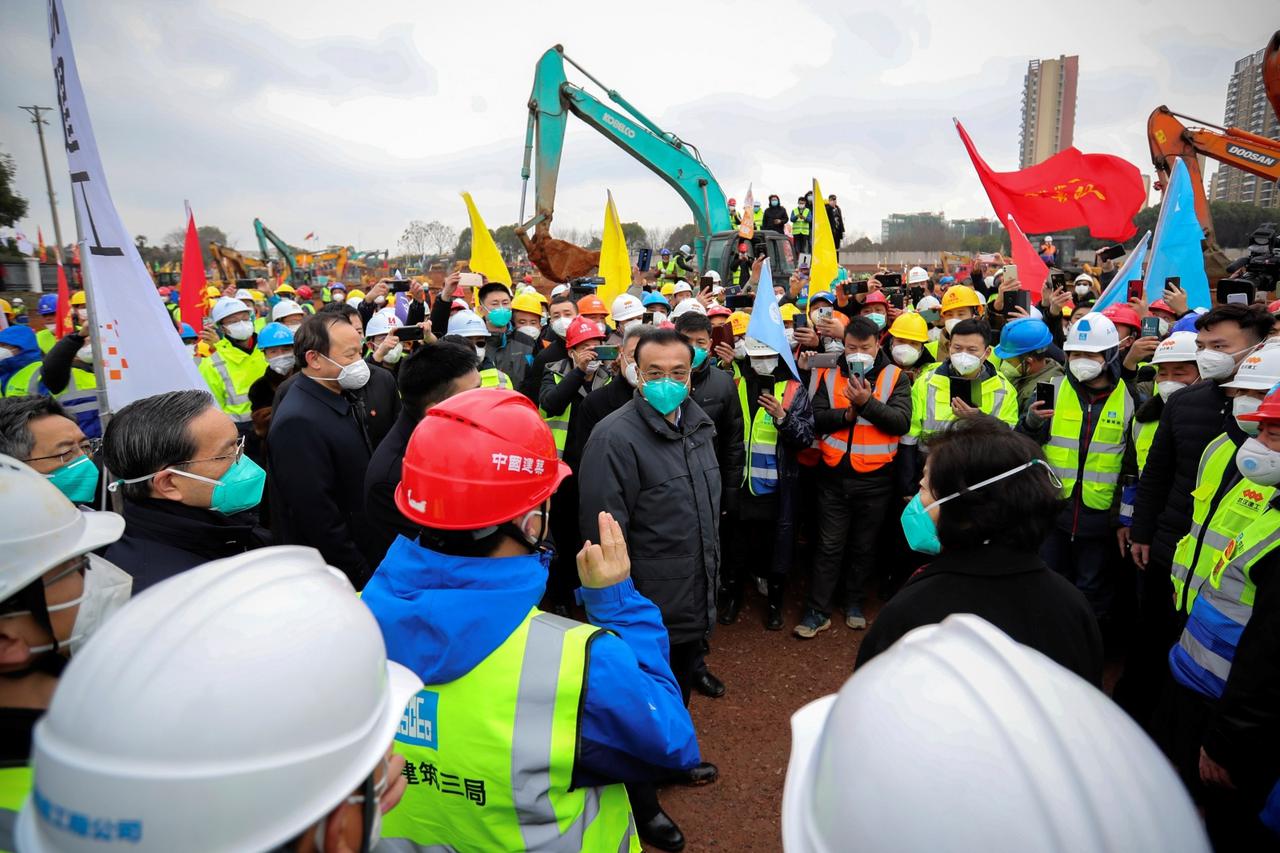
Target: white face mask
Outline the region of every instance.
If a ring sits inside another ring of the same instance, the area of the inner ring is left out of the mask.
[[[14,352],[6,347],[0,347],[0,362],[11,357],[16,354]]]
[[[593,359],[588,361],[585,372],[589,374],[594,375],[598,370],[601,364],[600,359]]]
[[[631,328],[642,324],[643,323],[642,319],[637,318],[620,322],[617,327],[617,330],[621,333],[625,334],[626,331]]]
[[[88,321],[87,309],[77,308],[75,312],[77,321],[82,325]]]
[[[560,316],[553,319],[550,323],[553,332],[558,336],[563,338],[571,321],[572,318]]]
[[[1161,381],[1156,383],[1159,394],[1162,398],[1167,400],[1173,393],[1187,386],[1187,383],[1174,380]]]
[[[623,375],[626,380],[633,388],[639,386],[639,379],[637,365],[633,362],[627,362],[623,370]]]
[[[402,343],[398,343],[385,353],[383,357],[383,362],[390,364],[395,364],[402,359],[404,349]]]
[[[838,340],[830,339],[823,344],[823,351],[829,353],[834,353],[838,354],[843,353],[844,347],[842,341]]]
[[[1258,347],[1254,345],[1234,353],[1227,353],[1210,350],[1200,350],[1196,355],[1196,362],[1202,379],[1215,381],[1229,378],[1234,375],[1238,362],[1236,356],[1242,357]]]
[[[77,360],[87,364],[92,364],[94,360],[93,357],[93,350],[90,343],[87,343],[77,350],[76,357]]]
[[[293,368],[296,362],[294,354],[283,354],[268,359],[268,364],[270,369],[280,375],[287,375]]]
[[[1168,320],[1162,319],[1158,319],[1158,336],[1162,338],[1167,337],[1170,332],[1171,326]]]
[[[1235,463],[1242,476],[1259,485],[1270,486],[1280,484],[1280,453],[1272,450],[1256,438],[1251,437],[1242,444],[1235,457]]]
[[[539,337],[541,329],[538,326],[524,325],[516,328],[516,333],[524,336],[531,340],[535,340]]]
[[[969,353],[960,352],[949,355],[950,364],[960,376],[969,376],[976,372],[981,364],[981,360],[976,356]]]
[[[930,327],[928,331],[928,339],[935,342],[939,340],[943,331],[936,327]]]
[[[753,357],[749,360],[753,370],[760,376],[772,376],[779,363],[779,357],[775,356],[769,356],[767,357]]]
[[[346,390],[356,390],[363,387],[369,379],[369,365],[362,359],[358,359],[350,364],[343,366],[327,356],[320,356],[336,366],[340,367],[339,375],[334,378],[314,377],[326,381],[336,381],[340,387]]]
[[[891,349],[891,353],[894,360],[901,366],[912,366],[920,359],[921,351],[912,346],[907,344],[895,344]]]
[[[962,318],[952,318],[944,320],[944,326],[947,333],[950,334],[955,327],[957,325],[962,322]]]
[[[1239,427],[1248,435],[1257,435],[1260,430],[1260,423],[1256,421],[1244,421],[1240,420],[1241,415],[1251,414],[1257,410],[1261,404],[1261,399],[1242,395],[1233,398],[1232,405],[1233,414]]]
[[[1074,287],[1074,294],[1078,297],[1086,297],[1092,293],[1092,288],[1087,285],[1078,285]]]
[[[331,294],[332,301],[335,302],[340,303],[345,301],[346,296],[344,292],[338,291]]]
[[[376,305],[382,306],[386,303],[386,296],[377,296],[374,301]]]
[[[486,347],[483,343],[475,346],[475,350],[478,358],[483,361],[486,356]]]
[[[748,357],[745,341],[739,340],[734,344],[734,351],[735,359],[743,359]]]
[[[89,565],[85,575],[82,595],[76,599],[48,607],[48,612],[53,613],[79,605],[70,636],[57,643],[30,647],[29,652],[34,655],[52,651],[56,648],[66,647],[73,656],[96,630],[130,599],[132,588],[132,577],[117,566],[93,554],[89,554]],[[29,614],[29,610],[7,613],[3,618]]]
[[[1068,368],[1073,376],[1078,380],[1082,382],[1087,382],[1097,378],[1101,373],[1104,366],[1100,363],[1084,358],[1071,358],[1068,363]]]
[[[227,336],[233,340],[242,341],[246,340],[252,336],[254,331],[254,324],[248,320],[242,320],[228,324],[224,327],[224,331]]]

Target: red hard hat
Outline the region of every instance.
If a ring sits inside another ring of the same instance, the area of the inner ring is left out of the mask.
[[[731,198],[727,200],[729,205],[735,205],[736,207],[736,199]]]
[[[1113,304],[1102,310],[1102,314],[1116,324],[1126,325],[1138,330],[1141,326],[1141,322],[1133,308],[1125,304]]]
[[[603,301],[597,295],[588,295],[583,297],[578,301],[577,306],[579,314],[598,314],[607,315],[609,312]]]
[[[164,298],[168,298],[171,294],[171,289],[168,287],[160,287],[157,291],[158,295]]]
[[[706,310],[708,317],[721,316],[725,316],[727,317],[732,315],[732,311],[723,305],[715,304]]]
[[[1280,311],[1280,298],[1268,304],[1268,312],[1274,314]]]
[[[1158,299],[1149,306],[1150,310],[1155,311],[1162,311],[1176,316],[1176,312],[1162,299]]]
[[[451,301],[450,310],[451,313],[462,310],[468,310],[470,307],[464,299],[456,298]]]
[[[1258,409],[1251,413],[1240,415],[1238,419],[1252,422],[1275,421],[1280,420],[1280,391],[1273,390],[1266,395]]]
[[[565,343],[567,348],[572,348],[585,341],[594,339],[605,340],[605,335],[596,321],[582,315],[578,315],[572,319],[565,332]]]
[[[888,300],[882,292],[877,290],[868,294],[864,300],[863,305],[882,304],[888,304]]]
[[[533,404],[519,392],[502,389],[474,389],[456,395],[428,409],[410,438],[404,456],[401,481],[395,492],[395,503],[400,512],[413,523],[441,530],[478,530],[515,519],[545,502],[572,470],[558,459],[553,435]]]
[[[312,289],[308,285],[303,285],[296,289],[296,294],[304,299],[311,299],[313,295]]]

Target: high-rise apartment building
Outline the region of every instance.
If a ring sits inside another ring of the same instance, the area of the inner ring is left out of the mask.
[[[1224,115],[1224,124],[1274,139],[1280,140],[1280,122],[1272,108],[1266,95],[1262,71],[1264,50],[1260,49],[1236,62],[1228,87]],[[1210,182],[1210,198],[1215,201],[1247,203],[1266,208],[1280,207],[1280,195],[1275,182],[1265,180],[1230,166],[1220,165]]]
[[[1020,168],[1026,168],[1041,162],[1058,152],[1072,145],[1077,95],[1078,69],[1078,56],[1061,56],[1057,59],[1033,60],[1029,63],[1024,83],[1020,140]]]

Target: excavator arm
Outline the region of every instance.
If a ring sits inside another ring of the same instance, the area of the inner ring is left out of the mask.
[[[220,280],[225,284],[235,284],[238,279],[250,278],[249,269],[264,266],[254,259],[242,256],[239,252],[211,241],[208,247]]]
[[[555,193],[568,117],[571,113],[609,139],[672,186],[690,208],[699,233],[696,252],[699,259],[705,259],[705,238],[717,232],[731,230],[726,196],[694,147],[660,128],[615,91],[606,87],[565,55],[562,46],[557,45],[544,53],[538,63],[530,102],[522,176],[527,189],[531,164],[535,166],[535,215],[516,229],[532,260],[547,277],[560,282],[588,272],[598,264],[599,254],[549,237],[549,227],[554,214]],[[618,108],[610,107],[566,79],[564,64],[566,60],[608,93],[608,97]],[[533,240],[528,237],[528,228],[536,229]],[[519,216],[524,220],[524,195]]]
[[[257,238],[264,263],[268,257],[268,242],[275,248],[289,269],[289,280],[297,280],[297,263],[294,249],[282,240],[273,232],[262,223],[260,219],[256,218],[253,223],[255,234]]]

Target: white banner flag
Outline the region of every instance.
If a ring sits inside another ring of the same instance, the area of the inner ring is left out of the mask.
[[[134,400],[169,391],[207,388],[184,346],[140,256],[113,203],[99,156],[76,66],[70,36],[60,0],[49,0],[49,23],[53,69],[66,153],[69,165],[75,213],[82,244],[81,262],[90,302],[97,325],[100,382],[105,382],[105,408],[114,412]]]

